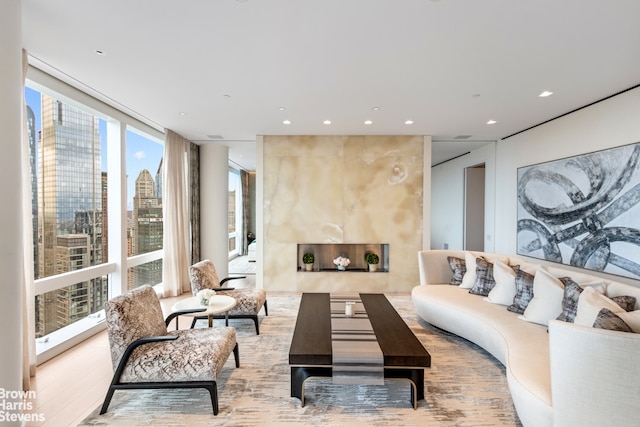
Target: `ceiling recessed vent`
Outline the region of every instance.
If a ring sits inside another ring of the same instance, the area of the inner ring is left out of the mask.
[[[472,137],[472,135],[459,135],[452,138],[455,140],[466,140]]]
[[[214,140],[220,140],[224,139],[222,135],[207,135],[208,138]]]

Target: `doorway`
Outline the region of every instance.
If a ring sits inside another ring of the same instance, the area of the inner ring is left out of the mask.
[[[484,233],[485,210],[485,164],[482,163],[465,168],[465,192],[464,215],[464,250],[484,251]]]

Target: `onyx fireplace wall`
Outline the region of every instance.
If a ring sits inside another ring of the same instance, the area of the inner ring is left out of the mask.
[[[419,283],[417,252],[422,248],[424,136],[263,136],[263,243],[262,247],[263,285],[266,290],[305,292],[406,292]],[[305,244],[341,244],[343,249],[354,247],[352,262],[361,263],[359,249],[364,245],[385,245],[383,271],[369,272],[362,268],[341,272],[316,270],[309,273],[300,268],[302,262],[300,253]]]

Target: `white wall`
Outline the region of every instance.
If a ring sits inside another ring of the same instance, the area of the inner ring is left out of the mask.
[[[487,162],[487,205],[492,202],[488,199],[495,197],[494,214],[486,217],[485,226],[495,224],[495,233],[486,230],[485,242],[487,251],[516,255],[517,222],[517,169],[520,167],[634,143],[640,142],[640,87],[496,143],[495,148],[495,161]],[[462,248],[463,228],[463,184],[464,168],[490,158],[492,147],[483,147],[464,156],[433,168],[432,209],[432,248],[441,248],[446,241],[452,249]],[[640,286],[638,281],[615,276],[616,280]],[[491,233],[495,235],[495,246],[487,245]],[[490,170],[494,170],[494,176],[489,178]]]
[[[517,205],[515,200],[517,185],[517,168],[534,164],[634,143],[640,142],[640,87],[624,93],[505,140],[498,142],[496,153],[496,206],[496,224],[504,224],[496,235],[496,253],[516,254],[516,235]],[[616,278],[637,285],[638,281]]]
[[[218,144],[205,144],[200,146],[200,181],[201,253],[201,259],[209,259],[214,263],[219,277],[222,278],[228,276],[228,199],[228,179],[229,175],[228,156],[228,147]]]
[[[485,167],[485,232],[484,245],[485,251],[492,252],[494,247],[495,172],[495,143],[490,143],[466,155],[432,168],[431,207],[431,249],[443,249],[445,242],[450,249],[464,249],[464,202],[465,194],[464,190],[465,168],[484,163]]]
[[[4,205],[0,215],[1,222],[0,241],[3,245],[0,254],[0,270],[2,274],[2,283],[0,287],[0,321],[2,325],[0,336],[0,358],[2,365],[0,372],[0,387],[8,391],[17,391],[22,389],[22,270],[22,233],[21,210],[22,202],[20,186],[21,182],[21,108],[22,90],[21,67],[21,1],[11,0],[3,3],[0,18],[0,66],[2,77],[0,81],[0,126],[3,138],[3,154],[0,159],[0,199]],[[7,425],[21,425],[19,421],[5,423]],[[17,403],[12,399],[4,399],[8,404]],[[6,410],[10,414],[19,414],[20,411]]]

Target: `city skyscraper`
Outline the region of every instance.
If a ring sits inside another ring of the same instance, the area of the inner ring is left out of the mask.
[[[161,195],[156,194],[157,184],[147,169],[142,169],[135,181],[135,193],[133,199],[132,224],[131,237],[132,255],[141,254],[161,249],[163,244],[163,220]],[[162,281],[162,260],[157,260],[132,268],[129,274],[129,288],[147,284],[154,285]],[[161,176],[162,160],[157,173]]]
[[[37,195],[37,277],[42,278],[103,263],[103,228],[103,187],[101,165],[101,148],[98,118],[77,108],[43,94],[41,99],[42,128],[38,142]],[[103,277],[74,285],[42,295],[36,299],[37,322],[35,335],[42,336],[76,321],[101,308],[107,296],[107,278]]]

